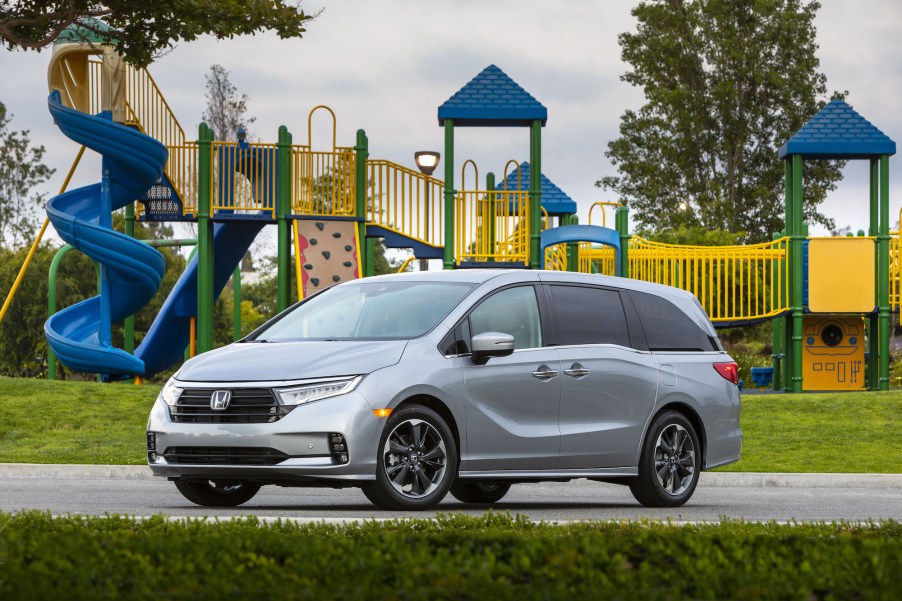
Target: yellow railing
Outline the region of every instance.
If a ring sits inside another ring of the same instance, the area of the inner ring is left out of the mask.
[[[697,296],[713,321],[719,322],[769,318],[787,310],[788,272],[786,260],[788,237],[766,243],[743,246],[682,246],[652,242],[635,236],[630,240],[629,255],[629,274],[632,278],[674,286],[691,292]]]
[[[595,273],[612,276],[616,275],[616,252],[614,248],[609,246],[595,245],[585,242],[581,242],[579,246],[579,271],[583,273]]]
[[[456,218],[454,248],[457,262],[472,261],[527,262],[529,246],[528,241],[528,227],[522,225],[528,223],[529,215],[528,193],[518,191],[484,191],[474,190],[457,192],[455,203],[455,212]]]
[[[900,262],[900,238],[902,238],[902,232],[890,232],[891,236],[889,250],[889,303],[892,311],[899,309],[902,304],[902,292],[900,292],[900,279],[902,279],[902,262]]]
[[[312,151],[308,145],[293,145],[291,151],[291,160],[292,186],[291,201],[292,213],[316,216],[354,216],[356,208],[356,155],[352,147],[337,147],[330,151]]]
[[[367,187],[367,222],[402,234],[408,237],[433,246],[442,246],[444,238],[443,223],[443,181],[392,162],[383,160],[368,160],[366,173]]]
[[[276,175],[277,145],[256,143],[240,145],[236,142],[214,141],[211,145],[213,168],[211,172],[211,189],[213,193],[211,208],[214,212],[225,211],[233,211],[243,213],[257,213],[265,211],[275,215],[277,182]]]
[[[163,143],[169,151],[169,156],[164,172],[184,205],[184,213],[196,213],[197,151],[196,143],[187,140],[184,131],[149,72],[124,63],[125,67],[125,121],[136,124],[141,131]],[[89,61],[91,112],[96,113],[101,110],[101,95],[102,65],[101,61]],[[142,206],[138,203],[138,211],[143,210]]]

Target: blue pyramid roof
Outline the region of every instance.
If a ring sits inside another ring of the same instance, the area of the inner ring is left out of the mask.
[[[777,151],[780,159],[790,155],[800,155],[804,158],[819,159],[844,159],[871,158],[883,155],[893,155],[896,151],[896,143],[868,121],[843,101],[834,98],[825,106]]]
[[[443,125],[445,119],[452,119],[455,125],[470,126],[518,126],[529,125],[539,119],[544,127],[547,120],[547,109],[532,96],[495,65],[489,65],[438,108],[439,125]]]
[[[541,184],[541,204],[550,215],[565,214],[572,214],[577,212],[577,203],[542,173],[540,180]],[[517,190],[529,190],[530,184],[530,164],[525,161],[520,164],[519,169],[511,172],[503,181],[496,185],[496,189]]]

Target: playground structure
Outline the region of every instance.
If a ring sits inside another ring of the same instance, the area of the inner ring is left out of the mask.
[[[310,111],[306,144],[296,144],[285,125],[279,129],[276,144],[223,140],[202,123],[195,141],[188,138],[150,74],[123,63],[111,49],[60,39],[50,67],[51,111],[64,134],[104,156],[104,182],[57,196],[48,205],[49,216],[65,240],[101,263],[101,295],[53,314],[46,326],[48,341],[63,363],[75,369],[121,377],[151,375],[177,363],[196,334],[197,353],[212,349],[212,306],[257,234],[269,223],[277,226],[278,309],[291,303],[290,269],[296,269],[297,299],[344,280],[371,275],[375,240],[382,237],[387,248],[407,248],[419,259],[441,259],[444,268],[495,267],[545,268],[617,275],[675,286],[695,293],[717,327],[739,326],[772,319],[774,326],[773,389],[852,389],[864,386],[863,343],[868,341],[867,386],[872,389],[888,388],[889,314],[899,308],[899,237],[888,232],[888,156],[895,154],[895,144],[841,101],[833,101],[780,150],[786,162],[786,230],[767,243],[743,246],[705,247],[662,244],[628,234],[628,208],[615,203],[595,203],[584,226],[578,223],[575,203],[541,172],[541,135],[548,109],[492,64],[437,109],[445,135],[443,181],[389,161],[370,158],[366,132],[358,130],[354,146],[337,145],[335,114],[321,105]],[[830,240],[838,250],[819,251],[802,220],[802,160],[863,157],[871,161],[871,230],[868,237]],[[142,304],[162,272],[158,251],[109,229],[109,212],[124,206],[127,220],[197,222],[197,252],[134,354],[109,347],[109,324],[125,318]],[[455,129],[470,126],[525,126],[530,132],[529,162],[509,162],[500,183],[491,172],[481,181],[472,160],[461,165],[460,190],[455,189]],[[867,289],[850,304],[816,268],[848,253],[855,244],[857,260],[875,264]],[[331,149],[314,151],[310,131],[316,113],[326,113],[332,120]],[[844,118],[827,130],[828,141],[818,138],[817,124],[839,108]],[[829,371],[837,374],[847,355],[847,381],[817,379]],[[605,208],[615,208],[614,228],[607,227]],[[601,208],[601,225],[591,224],[595,207]],[[818,345],[817,340],[834,341],[839,327],[840,343]],[[845,121],[860,129],[844,131]],[[860,145],[866,133],[873,144]]]

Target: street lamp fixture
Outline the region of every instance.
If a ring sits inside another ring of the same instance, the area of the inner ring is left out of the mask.
[[[427,175],[431,175],[437,167],[441,157],[440,153],[433,151],[417,151],[415,154],[415,161],[421,172]]]

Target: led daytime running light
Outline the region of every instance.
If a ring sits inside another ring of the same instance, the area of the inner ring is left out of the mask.
[[[361,380],[362,376],[352,378],[322,382],[275,390],[281,404],[294,406],[345,394],[354,390]]]

